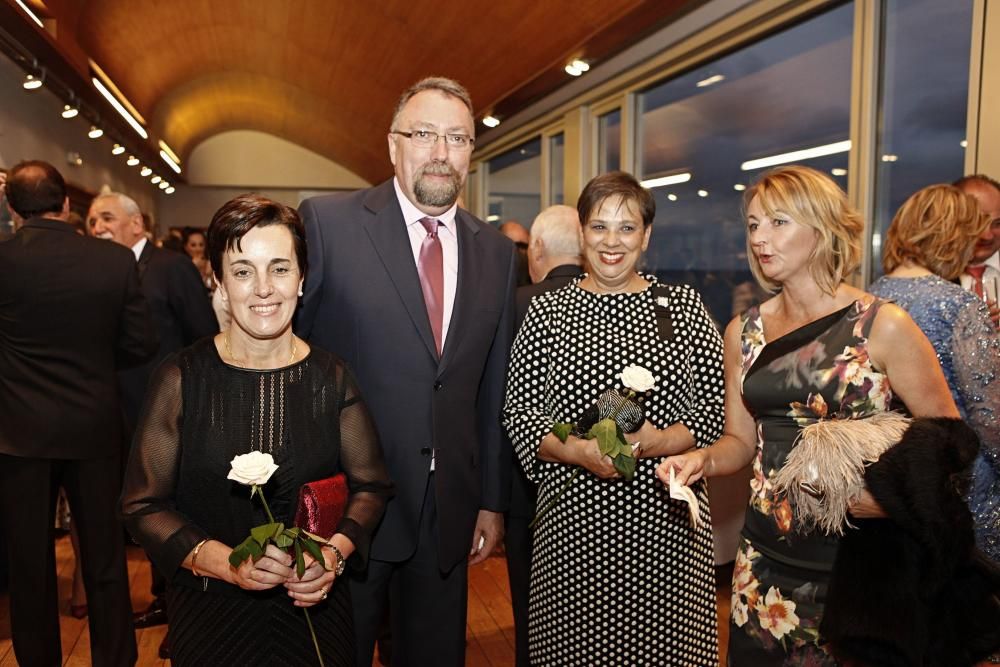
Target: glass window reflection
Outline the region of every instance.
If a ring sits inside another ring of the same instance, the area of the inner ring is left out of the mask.
[[[549,181],[550,205],[560,204],[564,204],[564,136],[562,132],[549,138]]]
[[[888,0],[885,6],[879,101],[880,114],[876,174],[876,191],[871,260],[872,279],[881,275],[882,239],[896,211],[912,193],[930,184],[954,181],[964,174],[965,138],[973,12],[973,0]],[[928,48],[928,36],[933,36],[933,48]]]
[[[700,291],[708,309],[720,326],[764,295],[755,285],[747,264],[744,227],[740,207],[741,190],[768,167],[750,162],[767,158],[778,159],[790,152],[833,146],[831,154],[790,160],[828,172],[846,189],[850,103],[853,3],[849,3],[786,29],[763,40],[642,92],[638,97],[637,151],[639,176],[656,197],[657,213],[646,261],[647,269],[666,282],[690,284]]]
[[[510,220],[516,221],[528,228],[541,209],[541,138],[536,138],[497,156],[487,162],[487,220],[495,226]]]
[[[598,123],[598,174],[601,174],[621,169],[621,124],[622,114],[620,108],[599,116]]]

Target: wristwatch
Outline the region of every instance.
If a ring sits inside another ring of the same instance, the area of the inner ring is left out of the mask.
[[[341,576],[346,567],[346,559],[338,547],[332,544],[328,544],[323,546],[325,546],[331,549],[334,553],[337,559],[337,561],[334,572],[337,577]]]

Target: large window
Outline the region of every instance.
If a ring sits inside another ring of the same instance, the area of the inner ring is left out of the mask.
[[[559,133],[549,138],[549,205],[564,204],[564,162],[565,158],[564,143],[564,133]]]
[[[601,174],[621,169],[621,131],[622,113],[620,108],[598,117],[598,149],[597,153],[598,161],[598,174]]]
[[[963,175],[973,6],[973,0],[888,0],[885,6],[881,64],[875,215],[871,259],[873,277],[881,274],[882,240],[895,212],[912,193],[930,184],[953,181]]]
[[[747,47],[642,92],[638,97],[637,150],[639,177],[653,190],[658,208],[646,264],[662,280],[696,286],[720,327],[760,295],[748,268],[740,203],[741,191],[771,164],[792,161],[826,171],[845,188],[850,111],[853,2],[809,19]],[[792,151],[829,152],[819,157],[783,157]]]
[[[529,228],[541,208],[541,139],[537,138],[495,157],[487,162],[487,197],[488,221],[494,224],[514,220]]]

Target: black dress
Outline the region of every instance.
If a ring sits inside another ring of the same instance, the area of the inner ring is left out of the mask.
[[[222,361],[210,337],[167,358],[153,377],[135,439],[124,486],[122,505],[125,524],[170,582],[168,606],[173,665],[305,665],[318,664],[304,615],[281,586],[262,592],[250,592],[213,578],[197,578],[180,564],[199,541],[208,537],[234,547],[248,537],[251,527],[268,522],[260,501],[250,498],[249,488],[227,479],[232,457],[252,451],[270,452],[279,468],[262,490],[276,519],[292,525],[300,485],[345,471],[351,495],[338,531],[351,539],[356,548],[348,567],[365,562],[370,534],[380,518],[391,489],[374,426],[350,372],[338,358],[314,347],[305,359],[285,368],[263,371],[231,367]],[[338,580],[326,601],[309,609],[326,665],[352,665],[354,660],[353,630],[348,587]]]
[[[742,351],[743,399],[757,424],[757,445],[749,505],[733,576],[728,663],[735,667],[797,666],[830,667],[836,664],[818,630],[840,538],[816,532],[803,533],[798,530],[788,498],[775,492],[772,481],[794,447],[803,428],[820,420],[866,418],[889,409],[893,394],[887,377],[873,366],[868,354],[868,338],[877,313],[885,302],[868,297],[768,342],[758,306],[742,315],[741,347]]]

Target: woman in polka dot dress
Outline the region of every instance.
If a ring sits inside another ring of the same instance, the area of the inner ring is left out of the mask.
[[[692,527],[686,504],[672,499],[654,475],[657,462],[665,456],[712,443],[721,433],[723,422],[722,342],[697,293],[687,286],[668,286],[634,270],[649,242],[655,207],[652,195],[627,174],[618,172],[595,177],[586,187],[577,204],[583,224],[584,255],[590,271],[563,288],[534,299],[514,345],[504,413],[505,424],[528,477],[539,484],[539,508],[553,499],[579,466],[584,470],[535,526],[529,610],[529,648],[532,665],[599,665],[714,666],[718,664],[713,544],[705,485],[693,487],[700,502],[700,528]],[[633,481],[622,479],[594,441],[570,436],[564,444],[551,431],[555,423],[576,421],[607,388],[622,388],[617,375],[629,364],[643,366],[657,377],[656,387],[641,399],[647,420],[638,431],[625,437],[640,448]]]

